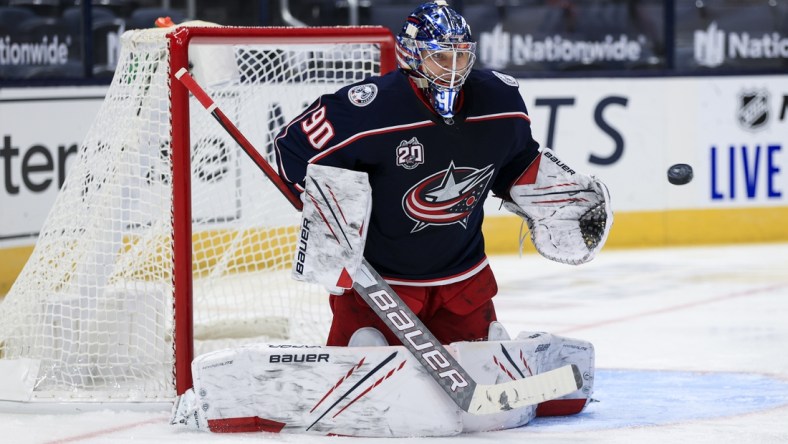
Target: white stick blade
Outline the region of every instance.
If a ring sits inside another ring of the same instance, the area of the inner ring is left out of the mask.
[[[577,390],[582,387],[582,377],[576,365],[567,365],[562,367],[522,379],[491,385],[477,385],[477,386],[467,412],[473,414],[491,414],[516,408],[529,406],[561,397]]]

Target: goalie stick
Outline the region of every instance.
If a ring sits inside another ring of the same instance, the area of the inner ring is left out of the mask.
[[[526,378],[498,384],[478,384],[364,258],[353,284],[353,289],[357,292],[448,395],[459,408],[471,414],[489,414],[532,405],[560,397],[582,388],[583,380],[576,365],[568,365]],[[180,68],[174,75],[240,146],[243,150],[298,211],[304,206],[298,196],[292,192],[268,163],[189,73],[186,68]]]

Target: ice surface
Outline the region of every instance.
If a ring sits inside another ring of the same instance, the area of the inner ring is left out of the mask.
[[[643,250],[604,250],[592,263],[576,267],[552,263],[535,255],[490,258],[499,281],[498,316],[513,337],[521,330],[540,330],[588,340],[595,344],[597,361],[596,400],[580,415],[561,418],[541,418],[520,429],[443,438],[378,439],[373,441],[389,444],[438,443],[646,443],[788,443],[788,243],[732,246]],[[0,411],[0,442],[15,443],[283,443],[358,444],[374,440],[303,435],[245,434],[226,435],[185,431],[167,425],[168,411],[102,411],[65,414],[15,413]]]

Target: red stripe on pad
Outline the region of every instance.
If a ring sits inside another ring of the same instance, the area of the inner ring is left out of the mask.
[[[557,399],[544,402],[537,405],[536,414],[537,417],[559,416],[564,416],[576,414],[582,411],[586,404],[587,400],[586,398],[578,398],[574,399]]]
[[[243,417],[241,418],[233,418],[208,420],[209,429],[213,432],[218,433],[233,433],[256,432],[265,432],[280,433],[286,424],[279,422],[258,417]]]

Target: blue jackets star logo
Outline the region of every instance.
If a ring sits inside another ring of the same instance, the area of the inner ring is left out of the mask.
[[[470,215],[479,202],[483,201],[484,194],[494,171],[493,164],[480,169],[456,167],[452,161],[449,167],[424,179],[412,187],[403,198],[403,208],[408,217],[417,222],[411,232],[417,232],[431,225],[448,225],[458,223],[465,228]]]

